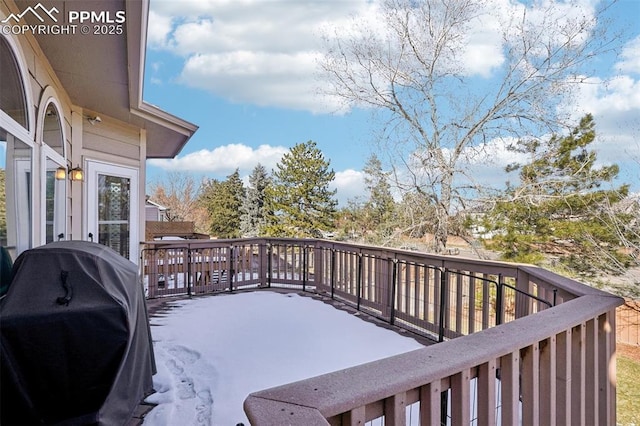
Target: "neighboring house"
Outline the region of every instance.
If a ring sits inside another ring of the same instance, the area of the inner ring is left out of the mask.
[[[162,222],[169,221],[168,213],[169,209],[159,204],[147,199],[145,205],[145,217],[147,222],[151,221],[155,221]]]
[[[8,248],[13,258],[26,249],[59,239],[92,240],[109,246],[134,262],[138,262],[140,242],[145,234],[145,160],[149,158],[172,158],[179,152],[198,127],[143,101],[142,92],[148,11],[148,0],[135,1],[109,0],[99,2],[87,0],[47,1],[0,0],[0,185],[4,184],[0,192],[0,244]]]

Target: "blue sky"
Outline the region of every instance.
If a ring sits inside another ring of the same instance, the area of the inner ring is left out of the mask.
[[[175,160],[149,160],[147,182],[157,181],[171,171],[189,172],[198,177],[223,178],[238,168],[245,178],[259,161],[270,171],[286,151],[297,143],[315,140],[336,173],[335,185],[341,203],[360,194],[363,187],[362,168],[370,154],[376,151],[376,123],[369,111],[355,110],[336,112],[338,108],[332,100],[316,95],[322,81],[318,79],[316,63],[321,47],[319,36],[323,28],[346,26],[350,15],[371,14],[372,2],[368,0],[241,0],[209,0],[189,1],[151,0],[144,91],[144,99],[201,127]],[[620,57],[602,57],[597,63],[599,78],[590,82],[578,96],[581,111],[594,113],[601,141],[597,146],[599,158],[606,163],[615,162],[622,166],[621,180],[632,184],[634,191],[640,191],[640,36],[640,0],[621,0],[610,9],[611,28],[624,31],[623,48]],[[511,158],[499,155],[484,180],[499,182],[505,179],[501,169]],[[495,64],[495,56],[474,57],[474,66],[490,70]],[[578,0],[588,14],[596,0]],[[502,7],[513,7],[514,0],[490,0]],[[495,37],[486,37],[484,48],[495,42]]]

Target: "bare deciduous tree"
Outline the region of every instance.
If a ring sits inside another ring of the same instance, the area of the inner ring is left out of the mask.
[[[592,10],[581,1],[520,3],[495,0],[382,0],[370,19],[355,17],[347,29],[336,28],[325,34],[326,52],[320,66],[331,83],[325,93],[342,100],[347,108],[358,107],[371,108],[379,113],[386,147],[392,159],[398,186],[404,190],[421,193],[429,198],[436,211],[434,251],[445,249],[450,229],[450,221],[457,209],[479,187],[469,166],[478,160],[474,158],[494,140],[557,132],[568,122],[569,110],[563,117],[561,105],[567,102],[574,88],[590,75],[588,65],[591,59],[614,48],[616,40],[599,21],[606,9]]]
[[[205,207],[199,202],[199,194],[201,185],[196,183],[194,177],[187,173],[179,172],[171,172],[156,180],[149,185],[150,195],[151,200],[169,209],[167,213],[168,220],[173,221],[185,221],[194,222],[195,226],[196,232],[208,233],[209,225],[209,221],[208,214]]]

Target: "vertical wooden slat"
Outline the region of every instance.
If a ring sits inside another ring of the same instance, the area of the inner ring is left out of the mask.
[[[586,370],[585,366],[586,350],[585,344],[586,332],[586,324],[581,324],[573,328],[571,343],[571,367],[572,371],[571,396],[571,419],[574,424],[585,424],[585,382]]]
[[[423,300],[424,320],[427,322],[432,322],[430,305],[431,301],[431,282],[430,277],[432,273],[430,269],[425,266],[422,279],[422,284],[424,288],[423,295]]]
[[[482,305],[481,303],[482,309],[482,326],[481,330],[487,329],[491,327],[490,319],[491,303],[490,304],[491,299],[490,284],[486,281],[482,280]],[[486,274],[482,277],[486,279]]]
[[[456,301],[455,326],[455,330],[459,333],[463,333],[462,323],[463,323],[462,319],[463,311],[463,296],[462,285],[463,287],[462,279],[462,275],[457,275],[456,280]]]
[[[599,396],[599,424],[616,424],[616,395],[615,386],[616,380],[615,361],[615,346],[616,348],[615,335],[616,325],[615,323],[616,313],[615,310],[601,315],[598,320],[598,342],[599,354],[598,359],[599,363],[598,368],[601,372],[599,376],[598,386],[600,391]]]
[[[469,334],[475,333],[476,329],[476,281],[475,277],[470,277],[469,280],[469,314]]]
[[[540,348],[540,364],[539,368],[540,388],[539,396],[540,398],[540,423],[543,425],[556,426],[556,400],[557,396],[556,387],[556,372],[557,366],[556,341],[556,337],[554,336],[544,341]]]
[[[355,408],[348,412],[343,415],[343,419],[342,426],[362,426],[366,423],[365,410],[365,406]]]
[[[434,296],[433,301],[434,311],[433,323],[438,327],[440,326],[439,322],[440,314],[440,310],[444,308],[440,304],[441,299],[440,295],[441,291],[441,279],[442,281],[441,275],[444,273],[440,270],[435,268],[434,273],[434,279],[433,283],[434,289]]]
[[[420,426],[440,426],[441,418],[441,392],[442,392],[440,379],[432,383],[425,385],[420,388]]]
[[[502,425],[515,425],[520,424],[519,413],[520,404],[519,395],[519,350],[501,357],[500,362],[500,366],[502,394]]]
[[[406,423],[406,393],[402,392],[385,399],[384,404],[385,426],[404,426]]]
[[[522,355],[522,423],[528,425],[536,426],[540,424],[539,411],[539,345],[537,341],[532,344],[521,351]]]
[[[557,335],[556,346],[556,383],[557,401],[556,406],[557,410],[556,421],[558,425],[566,425],[571,424],[572,402],[571,398],[572,376],[572,349],[571,345],[572,337],[572,328]]]
[[[530,293],[530,287],[529,274],[519,269],[518,268],[517,275],[516,284],[516,288],[521,291],[526,293]],[[515,296],[515,300],[516,304],[515,309],[515,319],[520,318],[528,315],[528,310],[529,304],[528,300]]]
[[[414,297],[413,304],[413,317],[420,319],[421,317],[420,313],[421,313],[420,307],[421,303],[421,294],[420,277],[421,265],[414,265],[414,272],[412,280],[413,282],[413,294],[414,292],[413,299]]]
[[[496,426],[496,360],[492,359],[487,362],[479,366],[478,371],[477,385],[478,405],[478,426]]]
[[[470,369],[465,369],[451,378],[451,405],[452,425],[469,425],[471,420],[470,403]]]
[[[404,285],[402,286],[404,294],[404,304],[402,310],[404,312],[407,314],[410,314],[411,300],[411,273],[413,269],[414,265],[410,264],[405,264],[405,272]]]
[[[598,409],[599,409],[598,398],[599,391],[598,387],[600,374],[599,369],[598,355],[599,349],[597,345],[598,341],[598,318],[587,321],[585,329],[585,371],[589,372],[585,378],[585,418],[594,420],[599,418]]]

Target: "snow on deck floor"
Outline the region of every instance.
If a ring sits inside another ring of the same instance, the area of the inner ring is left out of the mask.
[[[319,301],[292,293],[253,292],[185,300],[172,303],[173,309],[159,317],[151,318],[151,328],[158,372],[154,377],[154,388],[157,392],[147,398],[147,402],[158,404],[144,419],[144,425],[224,425],[249,424],[242,408],[243,401],[250,393],[424,347],[414,340],[367,322]]]

